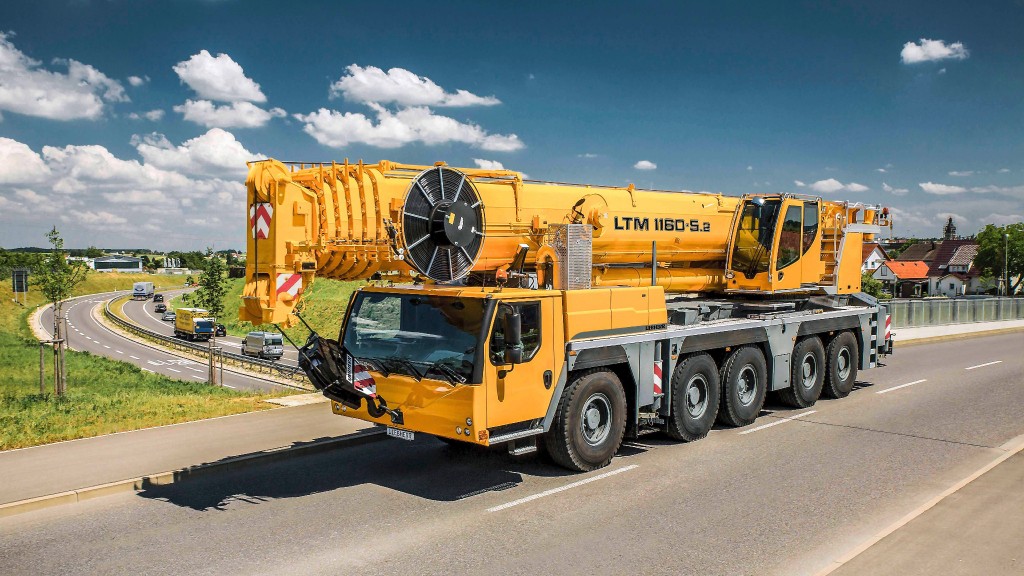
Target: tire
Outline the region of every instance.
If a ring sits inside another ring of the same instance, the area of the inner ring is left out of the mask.
[[[830,342],[827,351],[827,363],[826,378],[823,392],[827,397],[839,399],[848,396],[852,390],[855,383],[858,371],[859,351],[857,341],[853,334],[847,331],[841,333]]]
[[[584,372],[575,378],[562,394],[551,428],[544,438],[547,451],[556,464],[571,470],[582,472],[594,470],[608,465],[620,446],[624,435],[626,415],[626,399],[620,380],[614,373],[606,370],[596,369]]]
[[[763,354],[758,347],[750,346],[742,346],[729,354],[720,371],[722,406],[718,414],[718,421],[724,424],[737,427],[745,426],[754,422],[761,411],[767,391],[767,368]]]
[[[671,413],[666,430],[667,435],[676,440],[691,442],[704,438],[713,426],[719,409],[721,383],[717,365],[708,354],[697,354],[688,357],[678,364],[673,373],[671,381]]]
[[[790,387],[779,392],[779,399],[787,405],[796,408],[806,408],[814,405],[820,396],[824,384],[826,364],[824,347],[818,337],[813,336],[802,340],[794,348],[792,356],[792,368],[790,378]]]

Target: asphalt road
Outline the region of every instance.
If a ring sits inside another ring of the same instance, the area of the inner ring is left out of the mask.
[[[109,357],[135,364],[145,370],[179,380],[207,381],[208,365],[164,351],[148,344],[133,340],[113,331],[98,321],[92,311],[99,306],[102,315],[102,306],[115,295],[111,293],[85,296],[69,300],[64,306],[68,321],[68,344],[71,349]],[[236,389],[265,391],[280,389],[279,385],[269,381],[248,376],[224,369],[223,386]],[[52,333],[53,317],[52,309],[48,309],[41,317],[42,326]]]
[[[161,314],[154,312],[155,303],[151,300],[143,301],[133,301],[126,302],[123,308],[125,315],[138,325],[162,334],[173,336],[173,322],[165,322],[160,319]],[[218,345],[224,346],[225,350],[237,354],[241,354],[242,339],[234,336],[229,336],[217,338]],[[285,342],[285,354],[278,362],[289,367],[297,367],[297,349]],[[165,303],[186,290],[165,291]]]
[[[772,406],[753,426],[719,430],[698,443],[676,444],[652,434],[624,447],[609,468],[573,476],[534,455],[513,460],[502,452],[455,451],[428,437],[409,442],[391,439],[359,447],[250,468],[218,476],[21,515],[0,521],[0,573],[221,574],[609,574],[811,574],[993,459],[1004,442],[1023,434],[1024,332],[901,348],[885,368],[862,373],[862,382],[850,397],[797,411]]]

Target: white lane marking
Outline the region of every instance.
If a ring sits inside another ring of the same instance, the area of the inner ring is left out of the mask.
[[[237,389],[235,388],[237,387],[226,384],[221,384],[225,387],[231,388],[233,389]]]
[[[927,381],[926,379],[923,379],[900,385],[890,388],[876,392],[876,394],[882,394],[917,384],[922,383]]]
[[[624,472],[637,468],[639,465],[629,465],[624,467],[606,472],[593,477],[575,482],[516,500],[487,509],[488,512],[497,512],[503,510],[541,498],[612,476]]]
[[[740,435],[744,435],[765,429],[797,419],[817,412],[816,410],[812,410],[789,417],[748,430],[739,433]]]
[[[204,377],[192,375],[191,377],[192,377],[199,380],[205,380],[205,378]]]
[[[177,373],[180,373],[180,370],[175,369],[171,368],[168,367],[167,370]]]
[[[204,372],[204,370],[197,369],[190,366],[184,366],[188,369],[197,372]]]
[[[151,373],[155,373],[154,371],[146,368],[140,368],[144,371]]]
[[[124,352],[119,350],[115,350],[116,353],[121,354],[122,354],[123,356]]]
[[[111,349],[111,346],[107,345],[102,345],[107,349]]]
[[[965,368],[965,370],[972,370],[978,368],[997,364],[1002,363],[1001,359],[996,361],[990,362],[973,366]]]
[[[140,358],[136,356],[132,355],[129,355],[129,357],[136,360],[140,360]]]

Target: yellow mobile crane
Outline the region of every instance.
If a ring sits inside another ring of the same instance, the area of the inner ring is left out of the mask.
[[[514,455],[536,450],[539,439],[557,464],[583,472],[607,465],[624,439],[652,427],[685,442],[704,438],[716,420],[739,427],[754,422],[769,391],[795,407],[813,406],[821,393],[838,398],[850,394],[859,369],[875,368],[879,355],[892,352],[886,309],[860,290],[861,245],[889,223],[887,209],[787,194],[730,196],[531,181],[512,171],[378,163],[287,164],[270,160],[251,163],[247,184],[249,227],[246,284],[240,318],[256,324],[292,324],[303,294],[315,277],[372,281],[354,293],[337,341],[314,334],[300,350],[300,363],[315,386],[331,399],[333,412],[387,426],[389,435],[410,439],[417,433],[482,445],[506,444]]]

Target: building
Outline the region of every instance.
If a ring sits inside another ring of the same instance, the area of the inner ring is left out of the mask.
[[[866,243],[862,245],[863,252],[862,255],[862,273],[871,272],[875,270],[884,262],[890,259],[883,247],[876,243]]]
[[[136,272],[141,273],[143,270],[142,259],[129,256],[119,255],[98,257],[93,260],[92,268],[99,272]]]
[[[926,294],[929,279],[928,275],[929,267],[925,262],[921,261],[906,262],[898,260],[890,260],[882,263],[873,273],[872,277],[891,288],[892,296],[905,298],[922,296]]]

